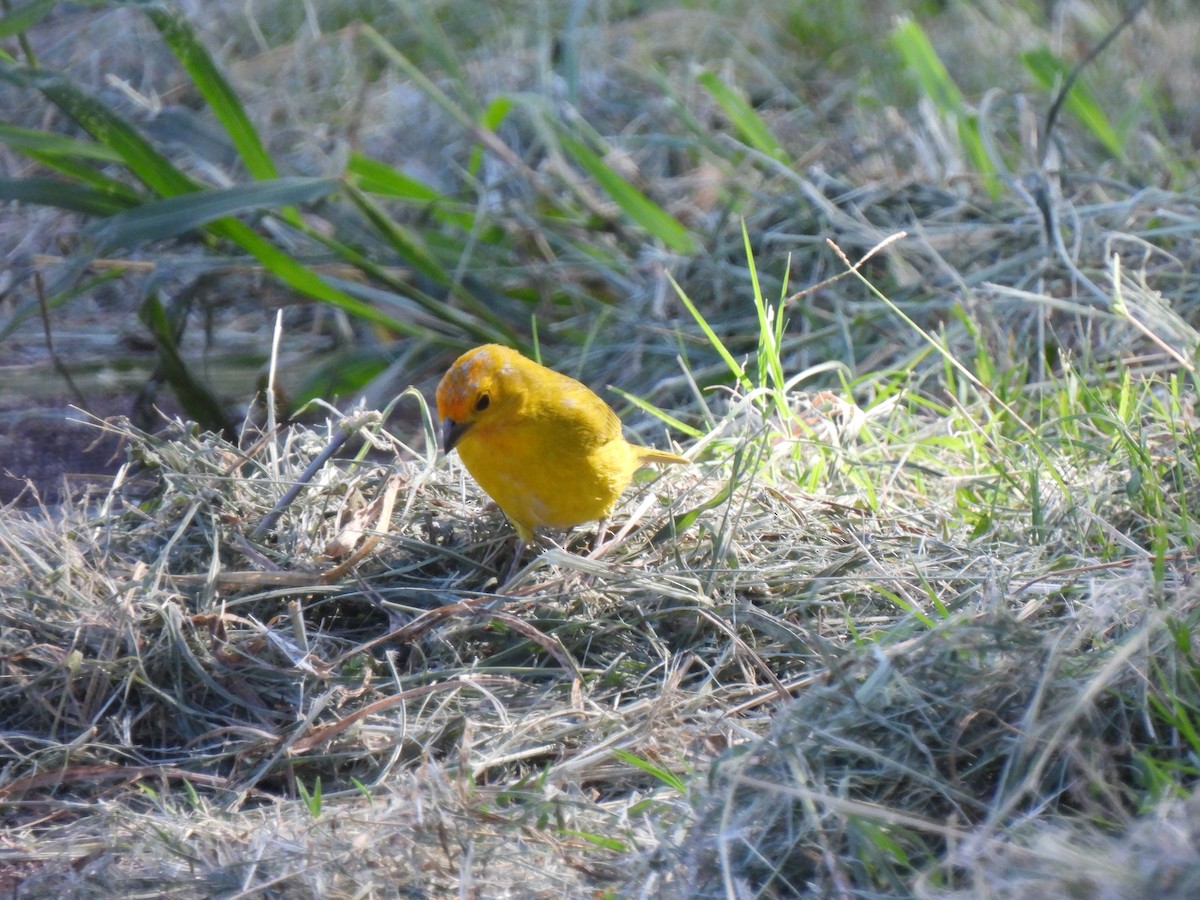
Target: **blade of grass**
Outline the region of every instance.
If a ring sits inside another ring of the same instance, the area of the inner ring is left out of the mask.
[[[173,328],[167,312],[155,294],[151,293],[141,307],[139,317],[154,337],[163,376],[171,386],[187,414],[204,428],[224,434],[231,440],[236,440],[236,431],[227,417],[221,403],[207,387],[193,376],[192,369],[183,359],[179,353]]]
[[[356,177],[358,187],[366,192],[385,195],[418,205],[432,205],[443,199],[443,194],[419,180],[391,166],[357,152],[351,152],[346,169],[348,174]]]
[[[999,198],[1002,187],[996,164],[990,156],[979,130],[979,118],[968,107],[959,89],[949,74],[924,30],[914,19],[907,17],[901,19],[892,32],[891,41],[905,66],[917,81],[918,86],[942,114],[955,124],[960,142],[969,161],[983,177],[983,185],[993,199]]]
[[[146,201],[146,196],[129,186],[80,161],[66,157],[46,156],[32,152],[29,156],[47,168],[91,187],[100,192],[109,195],[116,202],[122,203],[126,208]]]
[[[918,85],[940,111],[959,117],[967,115],[968,111],[963,96],[934,49],[926,33],[914,19],[906,17],[898,22],[892,34],[892,43],[906,67],[915,78]]]
[[[611,751],[615,757],[625,763],[653,777],[682,796],[686,796],[688,792],[687,782],[682,778],[669,770],[622,749],[615,748]]]
[[[659,408],[639,397],[611,385],[609,389],[632,405],[656,418],[673,430],[677,430],[694,439],[698,439],[703,435],[703,431],[685,423]]]
[[[158,31],[169,48],[187,71],[195,87],[207,103],[213,114],[226,130],[249,173],[256,179],[272,179],[278,177],[277,169],[251,122],[239,98],[188,20],[176,7],[157,0],[126,0],[123,4],[142,10]]]
[[[425,94],[467,130],[476,132],[478,111],[473,115],[465,110],[431,80],[424,70],[410,59],[370,25],[363,25],[362,34],[377,50],[381,52],[387,61],[401,69],[416,85]]]
[[[380,52],[389,63],[402,70],[418,88],[483,145],[485,149],[514,170],[520,172],[550,205],[557,205],[557,193],[537,172],[533,170],[496,134],[481,124],[481,114],[472,98],[467,98],[461,106],[433,82],[423,70],[370,25],[363,25],[361,32],[371,45]],[[464,109],[464,105],[476,111],[472,113]]]
[[[471,212],[463,211],[464,206],[421,181],[395,168],[359,153],[351,152],[346,171],[354,186],[365,193],[384,196],[416,206],[429,212],[438,221],[469,231],[473,227],[474,217]]]
[[[27,31],[40,23],[56,4],[58,0],[36,0],[0,17],[0,39],[8,38]]]
[[[142,201],[139,194],[128,186],[85,163],[84,160],[96,160],[102,163],[122,162],[122,157],[108,146],[92,141],[80,140],[53,133],[21,128],[0,122],[0,142],[36,161],[47,168],[89,185],[130,207]]]
[[[494,132],[498,129],[515,105],[512,98],[502,95],[493,99],[480,116],[479,123],[487,132]],[[472,150],[467,169],[468,173],[474,178],[478,177],[483,161],[483,145],[476,145]]]
[[[682,512],[672,515],[667,523],[650,538],[650,543],[657,546],[663,542],[680,534],[692,527],[702,514],[710,510],[719,508],[728,502],[733,493],[734,481],[730,477],[718,492],[700,504]]]
[[[520,343],[502,319],[491,310],[488,306],[466,290],[455,293],[472,307],[474,314],[458,310],[446,302],[433,297],[394,275],[385,268],[350,246],[329,237],[313,229],[305,229],[304,234],[323,244],[349,264],[359,269],[390,289],[394,294],[414,302],[428,311],[438,320],[451,325],[474,337],[487,342],[507,343],[518,347]],[[371,296],[375,289],[365,285],[349,286],[344,291],[351,295]],[[453,339],[437,336],[438,343],[454,344]],[[400,333],[411,334],[415,326],[410,324]]]
[[[394,251],[408,264],[438,284],[444,286],[450,284],[450,277],[439,261],[430,251],[418,233],[391,218],[361,191],[347,183],[345,190],[347,195],[371,225]]]
[[[1082,82],[1078,80],[1071,85],[1064,102],[1066,109],[1091,132],[1094,137],[1117,159],[1124,159],[1124,150],[1122,141],[1102,107]],[[1048,91],[1055,91],[1070,75],[1073,67],[1047,49],[1042,48],[1022,53],[1021,60],[1040,87]]]
[[[0,77],[19,86],[37,89],[98,141],[115,151],[134,175],[164,198],[196,192],[201,187],[177,168],[142,137],[131,125],[100,101],[84,92],[66,77],[54,72],[28,69],[0,61]],[[285,284],[314,299],[331,304],[351,314],[404,334],[422,336],[422,330],[385,314],[323,281],[318,275],[239,221],[226,218],[210,222],[206,227],[210,232],[233,242],[260,261],[268,270]]]
[[[730,120],[742,141],[751,147],[786,164],[791,164],[788,155],[765,121],[753,107],[734,89],[722,81],[714,72],[704,71],[696,79],[709,92],[721,107]]]
[[[458,96],[457,103],[471,119],[478,120],[482,113],[477,94],[473,89],[459,62],[460,54],[448,38],[439,20],[434,14],[425,0],[407,0],[403,4],[405,13],[414,25],[414,31],[422,53],[437,63],[448,77],[448,81],[455,89]]]
[[[758,387],[764,390],[775,407],[781,423],[789,420],[790,416],[780,349],[782,338],[782,314],[767,303],[761,289],[748,230],[743,219],[742,226],[743,243],[758,321],[758,344],[755,361],[758,372]],[[786,296],[786,278],[784,284],[784,296]]]
[[[85,92],[62,74],[46,70],[32,70],[0,60],[0,78],[18,86],[38,90],[93,138],[116,153],[135,176],[160,196],[172,196],[197,190],[199,185],[178,169],[137,132],[135,128],[101,101]]]
[[[581,141],[563,129],[558,133],[558,139],[564,151],[601,186],[628,217],[676,253],[693,254],[697,248],[696,240],[686,227],[621,176]]]
[[[89,226],[85,231],[96,241],[98,254],[108,254],[118,249],[134,247],[152,240],[176,237],[231,215],[307,202],[325,196],[339,188],[338,179],[322,178],[290,177],[239,185],[229,188],[203,191],[167,198],[126,210]]]
[[[21,179],[0,179],[0,200],[9,200],[73,211],[93,216],[110,216],[129,209],[131,204],[128,200],[115,197],[109,192],[90,188],[51,177],[33,177]]]
[[[427,330],[383,313],[376,308],[332,286],[313,271],[237,220],[226,219],[213,223],[209,227],[239,244],[245,250],[256,258],[273,274],[285,284],[312,298],[332,305],[350,314],[405,335],[426,338],[430,337]]]
[[[746,392],[752,392],[754,388],[746,374],[744,369],[736,360],[716,333],[673,277],[668,272],[667,277],[680,300],[692,315],[710,343],[722,358],[731,373]]]
[[[44,155],[93,159],[105,162],[121,162],[121,156],[107,146],[91,141],[81,140],[55,133],[23,128],[5,123],[0,123],[0,141],[13,149],[28,155],[39,154]]]

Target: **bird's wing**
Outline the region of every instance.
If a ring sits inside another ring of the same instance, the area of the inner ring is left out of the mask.
[[[576,432],[580,445],[585,447],[600,446],[622,436],[622,425],[616,413],[593,391],[575,379],[558,373],[553,388],[554,397],[547,397],[547,407],[553,409],[553,416],[561,419],[560,427]]]

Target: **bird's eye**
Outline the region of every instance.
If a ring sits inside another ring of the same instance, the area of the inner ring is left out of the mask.
[[[479,412],[487,409],[490,403],[490,399],[489,395],[485,393],[478,398],[475,404],[475,411]]]

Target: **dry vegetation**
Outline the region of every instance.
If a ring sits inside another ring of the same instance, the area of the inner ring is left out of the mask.
[[[93,398],[121,371],[172,386],[91,429],[118,444],[124,464],[110,481],[52,505],[0,507],[0,891],[13,896],[388,897],[1194,896],[1200,893],[1200,662],[1190,634],[1197,621],[1197,285],[1195,10],[1183,1],[1146,8],[1085,71],[1084,86],[1119,138],[1118,154],[1085,106],[1066,107],[1050,141],[1034,137],[1054,96],[1020,55],[1043,46],[1074,64],[1121,19],[1117,3],[1060,4],[1051,17],[1007,2],[920,6],[917,17],[965,98],[958,110],[901,63],[894,4],[765,4],[761,19],[720,3],[568,16],[453,4],[359,3],[321,6],[218,3],[189,11],[284,174],[345,177],[298,217],[239,214],[296,260],[397,322],[366,322],[332,300],[285,289],[235,231],[126,242],[38,204],[7,204],[0,239],[12,271],[0,311],[8,406],[54,376],[32,273],[41,272],[58,361]],[[611,397],[643,441],[675,440],[696,463],[634,486],[609,527],[553,536],[505,586],[513,532],[453,459],[440,458],[424,396],[453,352],[494,332],[530,347],[533,318],[545,361],[594,385],[615,384],[637,402]],[[158,95],[163,109],[124,108],[180,168],[210,187],[251,182],[197,90],[136,6],[60,9],[3,50],[68,73],[118,104]],[[10,77],[0,96],[12,125],[82,134]],[[380,192],[352,152],[403,168],[441,198],[418,205]],[[145,415],[156,399],[194,414],[221,403],[226,422]],[[43,174],[5,130],[7,177]],[[312,393],[346,400],[279,426]],[[147,299],[159,298],[173,327],[148,338]],[[278,389],[271,404],[250,400],[268,374]],[[169,365],[172,351],[204,379],[200,387]],[[969,151],[980,134],[992,169]],[[268,350],[281,309],[281,348]]]

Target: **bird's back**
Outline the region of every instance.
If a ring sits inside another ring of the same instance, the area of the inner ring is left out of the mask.
[[[542,366],[503,346],[489,345],[474,352],[462,370],[453,370],[442,397],[448,405],[463,407],[479,395],[478,383],[485,379],[490,386],[490,402],[455,444],[462,459],[477,481],[511,519],[524,540],[530,541],[534,527],[567,529],[581,523],[606,517],[640,465],[653,462],[687,462],[680,456],[630,444],[624,439],[619,417],[598,395],[576,380]]]

